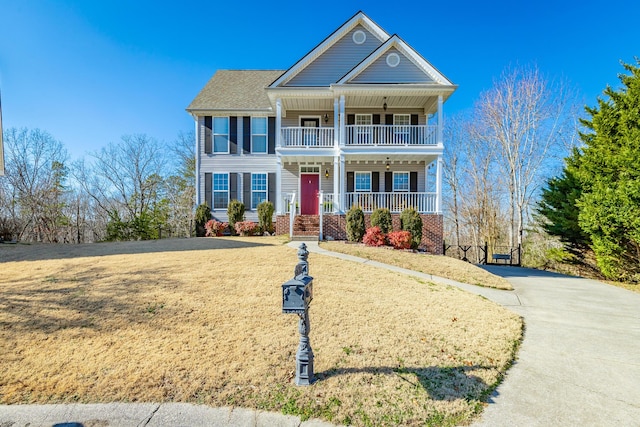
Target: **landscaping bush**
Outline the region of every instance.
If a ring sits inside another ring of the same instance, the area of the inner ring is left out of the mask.
[[[400,218],[401,229],[410,232],[412,237],[412,248],[416,249],[420,245],[422,238],[422,229],[423,225],[422,220],[419,214],[415,209],[411,208],[407,208],[401,213]]]
[[[275,209],[273,205],[270,201],[264,201],[257,205],[258,217],[258,223],[261,235],[265,232],[273,233],[273,216]]]
[[[214,219],[210,219],[205,225],[206,237],[221,236],[226,228],[227,228],[229,224],[224,222],[220,222]]]
[[[382,232],[380,227],[376,226],[367,229],[365,234],[363,238],[363,243],[368,246],[372,246],[377,247],[385,245],[386,241],[385,240],[385,236]]]
[[[205,225],[211,218],[211,211],[207,203],[204,203],[199,205],[196,209],[195,215],[196,235],[198,237],[202,237],[206,235]]]
[[[371,226],[373,227],[378,226],[383,234],[388,234],[393,228],[392,222],[392,218],[390,210],[386,208],[379,208],[374,210],[370,218]]]
[[[352,206],[349,210],[346,215],[346,231],[348,240],[354,242],[360,242],[362,239],[365,232],[365,220],[363,211],[357,206]]]
[[[406,231],[395,231],[388,234],[387,238],[390,244],[396,249],[410,249],[412,245],[412,237],[410,232]]]
[[[235,223],[234,228],[237,234],[241,236],[253,236],[257,232],[259,228],[257,223],[250,221],[241,221]]]
[[[238,200],[233,199],[229,202],[227,210],[229,226],[232,233],[236,232],[235,231],[235,223],[241,222],[245,220],[245,207],[243,203]]]

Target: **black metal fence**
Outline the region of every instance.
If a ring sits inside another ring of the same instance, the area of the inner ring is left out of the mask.
[[[443,242],[443,254],[455,258],[468,262],[476,264],[503,265],[521,266],[521,244],[515,247],[500,245],[489,245],[486,241],[484,245],[467,245],[463,244],[455,245]]]

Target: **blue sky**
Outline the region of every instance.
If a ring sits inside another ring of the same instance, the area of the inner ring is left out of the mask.
[[[120,139],[124,134],[145,133],[161,141],[173,141],[179,132],[193,130],[193,120],[184,110],[217,69],[287,69],[360,9],[391,34],[397,33],[460,88],[445,105],[445,115],[471,107],[481,91],[486,90],[507,66],[535,64],[550,79],[566,79],[575,87],[586,105],[593,105],[607,84],[618,87],[617,73],[624,72],[619,61],[632,62],[640,53],[640,33],[637,27],[640,5],[636,0],[584,1],[417,1],[397,2],[333,0],[318,2],[217,1],[77,0],[0,0],[0,82],[4,127],[42,128],[61,140],[74,159]]]

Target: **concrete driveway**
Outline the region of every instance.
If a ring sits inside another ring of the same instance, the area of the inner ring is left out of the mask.
[[[594,281],[524,268],[486,266],[488,271],[506,278],[514,287],[514,297],[508,304],[498,301],[524,317],[526,326],[525,337],[516,362],[496,391],[477,426],[640,426],[640,294]]]

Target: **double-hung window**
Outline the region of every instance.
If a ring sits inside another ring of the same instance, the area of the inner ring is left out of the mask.
[[[372,135],[372,114],[355,114],[356,134],[356,140],[358,144],[370,144],[372,141],[371,135]]]
[[[393,192],[408,192],[410,188],[410,181],[409,172],[393,172]]]
[[[213,177],[213,209],[225,209],[228,207],[229,193],[229,174],[225,173],[214,173],[212,179]]]
[[[402,144],[403,143],[410,143],[410,132],[411,116],[408,114],[394,114],[393,121],[394,119],[394,142]]]
[[[355,172],[354,176],[355,184],[355,192],[371,192],[371,172]]]
[[[213,127],[212,131],[213,137],[213,151],[216,153],[229,153],[229,117],[213,117]]]
[[[267,173],[255,173],[251,175],[251,209],[253,210],[257,209],[258,204],[268,199],[267,198]]]
[[[251,147],[252,153],[267,153],[267,117],[252,117],[251,124]]]

